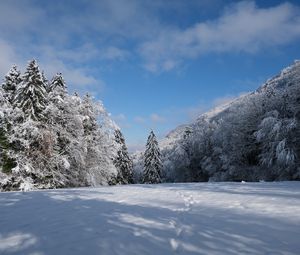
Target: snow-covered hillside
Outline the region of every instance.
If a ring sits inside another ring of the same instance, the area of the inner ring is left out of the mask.
[[[164,181],[169,182],[227,181],[238,181],[245,180],[252,181],[267,180],[271,181],[278,180],[300,180],[300,106],[300,61],[295,61],[292,65],[282,70],[279,74],[268,80],[259,88],[251,93],[245,94],[213,109],[203,114],[193,122],[176,128],[159,142],[162,156]],[[143,169],[143,158],[140,152],[133,155],[135,176],[139,176]]]
[[[293,65],[287,67],[282,70],[279,74],[272,78],[268,80],[258,88],[255,92],[241,95],[241,96],[225,103],[217,106],[199,116],[199,117],[195,122],[178,126],[174,130],[170,131],[168,135],[160,141],[160,145],[162,150],[169,148],[177,143],[182,138],[187,127],[192,128],[200,123],[205,119],[206,121],[210,121],[213,119],[221,118],[231,107],[235,107],[235,105],[247,100],[247,98],[255,93],[262,93],[268,90],[279,90],[289,86],[294,83],[299,85],[300,75],[300,60],[295,60]]]
[[[63,190],[0,193],[0,254],[45,255],[92,254],[131,254],[164,254],[283,254],[290,255],[300,253],[300,182],[282,182],[280,183],[216,183],[141,185],[135,185],[95,188],[84,188]]]

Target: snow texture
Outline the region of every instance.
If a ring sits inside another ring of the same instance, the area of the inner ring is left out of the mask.
[[[300,248],[300,182],[260,183],[244,183],[206,183],[182,184],[138,185],[41,191],[0,193],[0,254],[37,254],[41,255],[52,254],[74,255],[79,254],[121,254],[139,255],[146,254],[221,254],[284,254],[288,255],[299,254]]]

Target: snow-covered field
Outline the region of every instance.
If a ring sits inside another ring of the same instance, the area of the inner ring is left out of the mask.
[[[47,254],[51,255],[86,254],[102,254],[106,255],[121,254],[233,254],[300,254],[300,182],[283,182],[279,183],[207,183],[185,184],[140,185],[43,191],[0,193],[0,254]]]

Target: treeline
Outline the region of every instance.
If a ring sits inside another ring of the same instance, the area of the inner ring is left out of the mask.
[[[300,62],[296,62],[294,65],[282,71],[281,74],[270,80],[258,90],[234,101],[225,109],[217,114],[208,115],[204,114],[193,124],[186,126],[179,139],[170,147],[162,148],[162,155],[164,180],[174,182],[227,181],[255,181],[264,180],[268,181],[283,180],[300,180]]]
[[[228,181],[249,181],[300,180],[300,61],[284,70],[276,77],[267,81],[259,90],[235,100],[221,111],[202,115],[196,122],[181,128],[163,142],[160,149],[153,131],[150,132],[144,153],[134,154],[134,165],[128,153],[125,140],[120,130],[109,117],[102,103],[94,101],[89,94],[81,97],[77,94],[70,95],[67,91],[67,86],[61,74],[57,74],[49,82],[40,70],[36,60],[31,60],[22,76],[17,67],[13,66],[6,76],[0,90],[0,190],[28,190],[38,188],[53,188],[125,184],[136,182],[149,183],[173,182]]]
[[[57,74],[49,82],[40,70],[37,61],[33,60],[28,63],[25,73],[22,75],[16,66],[13,66],[6,76],[0,90],[0,190],[25,190],[39,188],[50,188],[92,186],[118,183],[123,184],[132,182],[132,162],[128,154],[124,138],[120,130],[109,117],[102,103],[94,101],[91,96],[87,94],[82,98],[77,94],[72,95],[68,94],[66,84],[61,74]]]

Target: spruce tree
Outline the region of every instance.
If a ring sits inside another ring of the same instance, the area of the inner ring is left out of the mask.
[[[21,84],[17,87],[16,95],[14,101],[14,105],[23,110],[25,116],[33,120],[39,120],[43,118],[43,111],[46,106],[46,98],[47,94],[45,81],[42,74],[39,69],[37,62],[35,60],[31,60],[28,65]]]
[[[144,166],[143,179],[143,183],[147,183],[151,184],[156,183],[160,183],[161,181],[161,172],[162,170],[161,155],[157,140],[155,135],[153,131],[151,131],[147,141],[146,148],[144,155]]]
[[[61,73],[57,73],[52,79],[50,83],[48,88],[49,96],[50,101],[54,102],[55,104],[59,104],[63,101],[67,94],[67,87],[65,82]]]
[[[64,91],[62,92],[66,92],[67,88],[66,84],[62,75],[62,73],[57,73],[52,79],[50,83],[50,91],[52,91],[58,89]]]
[[[117,178],[117,183],[122,184],[126,184],[133,183],[133,164],[131,159],[130,159],[123,135],[119,129],[115,129],[115,141],[118,145],[118,149],[116,157],[114,160],[114,163],[118,171]]]
[[[13,65],[12,67],[5,77],[4,82],[2,85],[3,92],[3,96],[11,103],[14,97],[18,86],[21,82],[22,80],[20,71],[18,70],[16,65]]]

